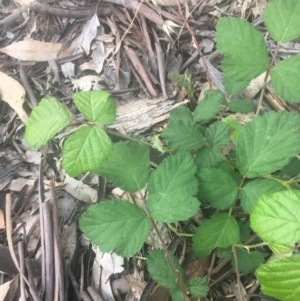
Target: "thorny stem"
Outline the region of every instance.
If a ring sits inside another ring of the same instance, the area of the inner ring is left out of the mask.
[[[278,43],[275,51],[272,57],[272,59],[270,63],[268,65],[264,79],[264,84],[260,94],[258,105],[256,110],[256,114],[255,114],[257,117],[260,112],[262,105],[262,103],[266,88],[268,80],[269,75],[271,71],[272,67],[280,47]]]
[[[266,175],[268,176],[264,176],[264,178],[271,180],[283,186],[287,189],[288,189],[292,188],[290,186],[291,183],[288,181],[284,181],[279,178],[275,177],[271,175]]]
[[[167,258],[167,259],[174,274],[176,278],[176,282],[177,282],[179,287],[183,294],[184,298],[185,301],[190,301],[190,299],[187,294],[187,290],[188,291],[186,286],[182,280],[180,276],[179,272],[176,267],[169,251],[166,245],[164,240],[161,235],[151,214],[148,209],[144,198],[143,200],[146,210],[147,214],[158,237],[160,241]]]

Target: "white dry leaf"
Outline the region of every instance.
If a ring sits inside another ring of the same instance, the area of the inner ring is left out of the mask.
[[[52,59],[56,59],[62,47],[62,43],[57,43],[45,42],[34,40],[25,40],[23,41],[15,42],[3,48],[0,48],[0,52],[2,52],[10,56],[23,61],[35,61],[37,62],[48,61]]]
[[[12,279],[13,280],[8,281],[1,285],[0,286],[0,301],[3,301],[8,300],[7,297],[8,294],[11,288],[11,290],[16,290],[17,288],[16,286],[19,276],[17,276]]]
[[[61,65],[61,70],[65,78],[67,78],[72,79],[75,75],[75,64],[72,62],[67,62]]]
[[[0,72],[0,99],[1,99],[7,103],[18,115],[22,122],[26,123],[28,119],[28,115],[27,114],[23,108],[23,106],[25,98],[25,90],[21,84],[13,78],[2,72]]]
[[[94,90],[100,90],[104,89],[104,86],[100,84],[103,82],[103,78],[93,75],[86,75],[88,76],[84,76],[77,79],[71,79],[71,81],[73,85],[73,90],[87,91]]]
[[[97,190],[96,190],[85,184],[81,181],[79,181],[67,175],[66,176],[64,182],[65,186],[64,189],[72,196],[78,200],[88,203],[95,203],[98,201],[98,197]]]
[[[250,82],[250,83],[245,89],[243,92],[243,96],[248,99],[252,99],[263,87],[266,74],[266,72],[264,72]],[[267,80],[267,84],[270,80],[270,75]]]
[[[73,54],[76,54],[82,52],[82,48],[86,54],[89,54],[92,41],[94,40],[97,35],[97,29],[100,25],[99,19],[98,18],[96,14],[93,17],[86,22],[79,37],[76,38],[73,42],[71,46],[73,50]]]
[[[36,1],[37,0],[14,0],[14,2],[18,4],[20,6],[24,8],[28,8],[32,2]]]
[[[110,279],[111,275],[123,272],[124,270],[123,263],[124,265],[124,259],[116,254],[112,252],[113,253],[103,253],[97,246],[93,246],[93,251],[95,252],[95,256],[94,263],[92,269],[92,275],[95,289],[98,290],[100,289],[102,295],[105,300],[110,301],[115,301],[109,279]],[[100,284],[101,282],[101,288]]]

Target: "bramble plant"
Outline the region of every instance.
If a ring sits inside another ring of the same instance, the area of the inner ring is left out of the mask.
[[[168,224],[173,229],[172,224],[191,219],[200,209],[201,202],[207,204],[213,209],[193,235],[192,247],[197,256],[204,257],[215,251],[218,257],[230,259],[238,277],[239,273],[247,274],[254,271],[264,293],[285,301],[298,301],[300,297],[300,257],[297,248],[300,238],[300,221],[299,160],[297,156],[300,151],[300,115],[295,112],[271,112],[255,117],[243,126],[230,115],[224,118],[225,110],[235,112],[249,112],[253,110],[248,102],[239,100],[237,96],[256,77],[266,70],[265,85],[269,74],[274,91],[285,101],[292,103],[300,103],[300,56],[296,55],[275,64],[280,43],[292,41],[300,36],[300,0],[272,0],[265,8],[264,21],[272,39],[277,42],[278,46],[270,61],[266,44],[260,32],[244,20],[228,17],[220,18],[216,28],[217,49],[225,56],[222,65],[224,74],[223,83],[231,98],[230,103],[220,91],[207,91],[203,100],[199,102],[193,113],[187,108],[177,108],[171,112],[168,124],[159,139],[171,152],[155,170],[150,169],[150,148],[145,143],[132,141],[112,143],[105,130],[105,126],[114,122],[116,117],[116,107],[109,93],[102,91],[79,92],[73,95],[74,103],[86,120],[78,129],[67,137],[62,147],[62,165],[69,175],[76,176],[89,171],[105,177],[116,186],[133,193],[147,186],[142,207],[124,200],[106,200],[90,206],[80,219],[80,228],[88,238],[105,252],[113,251],[123,256],[129,256],[138,252],[144,244],[152,227],[157,232],[164,250],[153,249],[147,257],[148,270],[155,281],[168,288],[174,301],[189,300],[189,296],[201,297],[207,295],[208,287],[205,278],[197,278],[187,282],[177,258],[168,250],[157,228],[157,222]],[[32,113],[26,126],[25,138],[29,146],[39,148],[72,123],[72,113],[55,98],[42,100]]]

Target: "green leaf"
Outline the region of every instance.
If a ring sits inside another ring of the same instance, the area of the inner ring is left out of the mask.
[[[204,144],[204,140],[199,125],[196,125],[193,121],[191,113],[187,108],[179,108],[174,110],[170,114],[170,119],[167,127],[162,134],[162,136],[167,142],[171,149],[176,150],[183,150],[190,151],[199,149]]]
[[[239,186],[240,178],[238,174],[232,171],[224,170],[220,168],[203,168],[198,172],[199,182],[199,192],[202,200],[208,201],[214,207],[221,210],[229,208],[233,203],[237,197]]]
[[[210,147],[216,149],[220,149],[227,145],[229,142],[229,134],[228,127],[222,122],[215,122],[208,127],[205,132],[206,141]]]
[[[67,126],[71,123],[72,119],[72,115],[68,108],[62,104],[55,98],[51,98],[47,99],[45,98],[40,101],[37,107],[33,109],[26,125],[25,135],[25,139],[28,145],[35,148],[38,148],[46,144],[56,134],[63,130]]]
[[[166,223],[172,223],[187,219],[195,215],[199,208],[200,202],[192,196],[198,192],[198,187],[197,178],[195,177],[196,167],[190,154],[186,152],[180,152],[165,159],[151,175],[148,187],[149,196],[147,204],[152,215],[155,220]]]
[[[276,112],[272,111],[258,117],[243,127],[237,139],[236,153],[237,155],[237,165],[242,175],[249,178],[267,175],[280,169],[288,163],[291,158],[296,156],[300,151],[300,137],[299,133],[300,129],[300,115],[294,112],[288,112],[284,111]]]
[[[150,161],[149,157],[150,151],[148,147],[144,145],[133,142],[119,142],[113,145],[112,152],[108,159],[104,161],[100,167],[94,172],[105,177],[110,181],[117,187],[119,187],[127,191],[133,192],[137,191],[145,186],[148,180],[150,171]]]
[[[107,135],[103,129],[89,126],[84,126],[68,137],[65,141],[63,146],[62,155],[62,163],[64,168],[69,175],[74,177],[79,175],[84,172],[88,171],[92,171],[98,169],[102,162],[108,157],[111,152],[112,144],[110,139]]]
[[[241,19],[230,17],[224,17],[219,19],[216,28],[217,49],[225,56],[221,66],[224,72],[224,78],[223,82],[226,89],[230,94],[237,94],[243,90],[250,82],[253,79],[265,71],[269,60],[266,45],[262,36],[259,31],[255,29],[252,25],[243,19]]]
[[[148,270],[153,279],[161,285],[167,288],[171,291],[174,290],[178,290],[178,282],[164,251],[160,250],[152,250],[147,259],[147,264]],[[170,257],[176,269],[179,273],[181,279],[183,279],[183,272],[178,260],[174,255],[170,253]]]
[[[86,119],[96,123],[105,125],[110,124],[114,122],[116,118],[116,105],[110,93],[106,91],[81,91],[73,94],[73,99],[76,106]]]
[[[238,264],[238,269],[241,273],[246,274],[253,272],[260,265],[265,261],[265,257],[269,254],[256,251],[252,251],[250,252],[242,248],[236,248],[236,253]],[[235,262],[233,254],[231,248],[226,248],[228,249],[218,249],[218,257],[230,260],[232,266],[235,270]]]
[[[228,106],[229,110],[236,113],[240,113],[245,114],[252,113],[255,111],[251,100],[241,99],[237,99],[239,100],[234,100],[229,103]]]
[[[115,252],[121,256],[129,256],[138,252],[146,240],[151,228],[151,224],[144,211],[140,208],[126,201],[118,200],[105,200],[100,203],[90,206],[86,212],[81,216],[79,224],[80,228],[91,241],[93,243],[100,247],[103,252]]]
[[[285,101],[292,103],[300,103],[300,88],[299,84],[300,80],[300,76],[299,72],[300,66],[300,55],[297,55],[279,62],[271,71],[271,78],[272,84],[276,93]],[[300,21],[300,14],[299,19]]]
[[[290,177],[294,177],[298,175],[299,174],[300,166],[300,159],[299,159],[296,157],[292,159],[287,165],[282,168],[281,172],[285,175],[289,176]]]
[[[285,190],[285,188],[281,185],[273,181],[266,179],[254,179],[256,180],[250,182],[244,186],[241,190],[241,205],[245,212],[250,213],[251,213],[260,196],[264,194],[268,194],[273,193],[279,191]]]
[[[256,272],[256,276],[261,285],[261,289],[265,294],[284,301],[298,301],[300,294],[300,254],[298,254],[291,257],[273,260],[259,267]]]
[[[197,165],[198,169],[205,168],[214,167],[218,165],[218,163],[224,160],[224,155],[220,152],[222,151],[212,149],[210,148],[203,148],[205,149],[201,149],[196,155],[195,160],[195,164]]]
[[[193,249],[196,254],[200,257],[204,257],[210,254],[211,251],[216,248],[219,247],[225,248],[239,241],[239,226],[234,218],[226,214],[220,214],[213,217],[209,220],[203,223],[197,230],[193,238]]]
[[[216,116],[216,115],[219,111],[221,105],[226,103],[226,100],[223,94],[219,91],[214,90],[210,90],[205,92],[205,94],[204,98],[199,101],[195,109],[194,114],[194,120],[197,122],[202,123],[206,123],[211,119]]]
[[[268,3],[264,11],[264,22],[267,27],[271,37],[275,40],[279,42],[288,42],[300,37],[300,4],[298,0],[273,0],[269,3]]]
[[[278,244],[292,244],[300,241],[300,191],[294,190],[289,190],[285,191],[282,191],[271,194],[261,196],[257,202],[256,206],[254,208],[250,217],[251,228],[256,232],[261,239],[267,242]]]
[[[199,277],[199,278],[192,279],[189,284],[189,290],[192,295],[196,297],[204,297],[207,295],[209,288],[207,282],[208,281],[204,278]]]
[[[247,274],[252,272],[258,267],[265,261],[265,257],[269,254],[256,251],[254,251],[250,252],[246,250],[241,248],[237,248],[236,250],[238,262],[239,271],[244,274]],[[235,263],[233,257],[232,258],[232,265],[234,269],[235,267]]]

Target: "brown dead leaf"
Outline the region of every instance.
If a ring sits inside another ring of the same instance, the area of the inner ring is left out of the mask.
[[[10,56],[20,60],[27,61],[48,61],[52,59],[56,59],[58,54],[62,47],[62,43],[55,43],[45,42],[34,40],[24,40],[26,41],[21,41],[13,43],[3,48],[0,48],[0,51]]]
[[[21,84],[13,78],[2,72],[0,72],[0,99],[1,99],[7,103],[18,115],[21,120],[25,123],[26,123],[28,119],[28,114],[24,111],[23,107],[25,94],[25,90]]]

